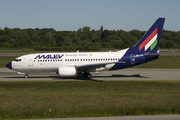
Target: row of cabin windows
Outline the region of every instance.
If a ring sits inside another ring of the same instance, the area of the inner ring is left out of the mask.
[[[102,59],[65,59],[65,61],[114,61],[115,60],[116,61],[121,59],[117,58],[102,58],[104,59],[100,58]],[[57,59],[53,60],[38,60],[38,62],[53,62],[62,61],[62,59]]]
[[[102,59],[65,59],[65,61],[111,61],[116,60],[116,61],[121,59],[117,58],[102,58],[104,59],[100,58]]]
[[[53,62],[62,61],[62,59],[57,59],[53,60],[38,60],[38,62]]]

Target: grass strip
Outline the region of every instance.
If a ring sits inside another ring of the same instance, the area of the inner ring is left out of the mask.
[[[146,63],[140,65],[136,67],[132,67],[135,68],[148,68],[155,69],[153,68],[160,69],[180,69],[180,56],[160,56],[160,58],[154,61],[153,61]],[[8,63],[16,58],[18,56],[0,56],[0,68],[5,68],[7,63]]]
[[[109,116],[115,116],[138,115],[148,115],[171,114],[180,114],[180,81],[109,81],[105,82],[83,81],[37,81],[29,81],[21,82],[0,82],[0,119],[22,119],[45,118],[57,118],[80,117],[86,117]],[[51,112],[48,111],[51,109]]]
[[[7,63],[11,62],[12,61],[19,56],[0,56],[0,68],[5,68]]]
[[[156,60],[146,63],[140,65],[134,68],[143,68],[158,69],[180,69],[180,56],[160,56],[160,58]]]

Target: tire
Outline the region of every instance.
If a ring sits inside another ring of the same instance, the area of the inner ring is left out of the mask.
[[[28,74],[25,74],[24,78],[25,77],[26,80],[28,78]]]
[[[84,78],[85,76],[87,79],[91,79],[91,74],[87,73],[89,72],[84,72],[83,76],[84,74]]]
[[[91,79],[91,74],[87,74],[86,78]]]

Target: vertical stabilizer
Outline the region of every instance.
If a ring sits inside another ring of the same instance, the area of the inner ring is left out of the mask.
[[[156,21],[151,27],[144,35],[139,41],[136,45],[130,48],[131,50],[132,48],[133,52],[138,53],[156,53],[158,52],[158,48],[161,36],[161,34],[162,32],[165,19],[166,18],[158,18]]]

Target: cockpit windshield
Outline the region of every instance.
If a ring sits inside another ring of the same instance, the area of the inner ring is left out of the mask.
[[[13,61],[19,62],[22,60],[20,59],[16,59]]]

